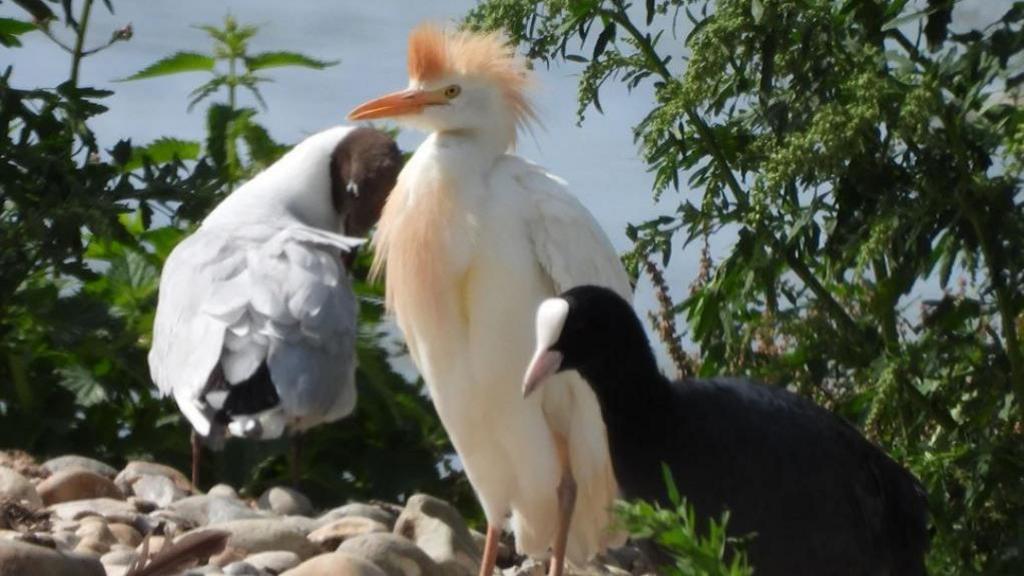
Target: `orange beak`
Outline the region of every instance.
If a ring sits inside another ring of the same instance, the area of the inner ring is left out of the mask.
[[[441,90],[429,91],[418,89],[409,89],[382,96],[359,105],[348,114],[348,119],[352,121],[395,117],[420,113],[428,105],[448,104],[448,100],[443,94]]]

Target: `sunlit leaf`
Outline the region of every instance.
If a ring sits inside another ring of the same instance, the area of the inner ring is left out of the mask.
[[[90,370],[77,364],[58,369],[61,386],[75,394],[77,403],[82,406],[89,407],[100,403],[106,400],[107,396],[101,383],[95,379]]]
[[[158,165],[178,160],[196,160],[199,156],[201,148],[200,142],[167,137],[162,137],[142,147],[137,146],[132,149],[130,159],[122,165],[122,171],[129,172],[140,168],[147,162]]]
[[[245,60],[247,68],[251,71],[256,71],[264,69],[279,67],[302,67],[315,69],[319,70],[336,65],[340,61],[336,61],[319,60],[300,53],[287,51],[273,51],[260,53],[249,57]]]
[[[145,79],[191,72],[209,72],[213,71],[215,64],[214,58],[208,55],[194,52],[187,52],[181,51],[166,57],[121,80],[124,81]]]

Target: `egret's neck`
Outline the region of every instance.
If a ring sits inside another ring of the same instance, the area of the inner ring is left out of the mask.
[[[432,137],[439,146],[454,148],[474,159],[479,163],[489,166],[495,159],[509,151],[513,144],[515,135],[514,126],[510,128],[493,127],[465,129],[445,130],[433,132]]]

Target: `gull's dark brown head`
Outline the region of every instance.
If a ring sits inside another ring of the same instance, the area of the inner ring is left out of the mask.
[[[332,199],[334,208],[343,219],[345,236],[365,237],[378,220],[384,205],[402,167],[402,156],[394,140],[384,132],[369,127],[358,127],[349,132],[338,144],[333,152],[330,166]]]

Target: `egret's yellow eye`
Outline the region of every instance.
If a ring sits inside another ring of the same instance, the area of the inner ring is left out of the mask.
[[[461,92],[461,87],[458,85],[450,85],[444,89],[443,93],[445,97],[449,99],[453,99],[458,96]]]

